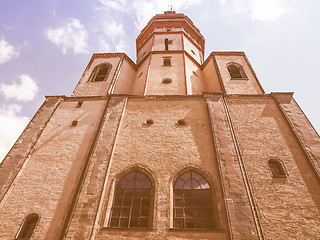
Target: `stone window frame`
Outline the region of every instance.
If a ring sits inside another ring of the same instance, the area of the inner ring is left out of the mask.
[[[22,222],[16,235],[16,238],[14,239],[32,239],[32,237],[34,233],[36,228],[40,221],[40,215],[37,213],[33,212],[28,214],[27,214]],[[25,236],[27,229],[25,229],[29,226],[27,226],[28,222],[29,221],[34,218],[37,218],[36,223],[35,222],[34,226],[30,226],[32,227],[31,231],[31,235],[30,233],[26,236]]]
[[[163,57],[163,65],[161,66],[166,67],[171,67],[172,65],[172,60],[171,62],[172,57]]]
[[[287,178],[288,176],[288,172],[287,172],[285,167],[282,161],[279,159],[275,157],[271,157],[267,159],[266,163],[270,173],[273,179],[278,178]],[[278,174],[274,172],[276,171],[273,171],[271,165],[270,167],[270,162],[272,162],[276,163],[279,168],[277,169],[282,173]]]
[[[89,76],[88,82],[101,82],[106,81],[109,75],[112,68],[112,64],[111,64],[107,62],[103,62],[105,63],[101,63],[95,66],[91,73],[90,78]],[[100,81],[96,81],[96,79],[100,70],[105,66],[109,67],[108,68],[108,71],[105,76],[104,79],[105,80]]]
[[[103,226],[102,226],[104,229],[115,230],[129,231],[133,230],[138,231],[152,230],[154,225],[155,207],[154,202],[155,204],[155,192],[156,186],[155,181],[153,175],[150,170],[140,165],[135,166],[131,167],[117,174],[113,179],[110,188],[109,194],[109,198],[107,201],[104,220],[103,222]],[[121,227],[117,228],[114,228],[110,227],[111,213],[115,196],[116,187],[119,181],[125,176],[130,173],[135,171],[139,171],[146,175],[149,179],[151,181],[150,202],[150,209],[149,216],[148,227],[144,228],[145,227],[125,228]]]
[[[230,62],[226,64],[227,71],[229,75],[231,80],[249,80],[243,68],[240,64],[234,62]],[[231,72],[230,71],[230,67],[238,68],[236,69],[239,71],[240,77],[233,77]]]
[[[212,177],[209,173],[202,169],[196,166],[189,166],[175,173],[173,178],[171,179],[170,186],[170,195],[169,200],[170,202],[168,203],[169,207],[169,230],[172,231],[205,231],[209,230],[212,231],[216,231],[220,229],[222,216],[218,209],[222,208],[221,207],[219,203],[221,200],[216,193],[217,185],[216,187]],[[213,219],[215,223],[215,224],[214,228],[174,228],[174,187],[175,183],[179,177],[188,171],[192,171],[199,174],[204,178],[205,178],[209,185],[210,186],[212,203],[213,207]]]

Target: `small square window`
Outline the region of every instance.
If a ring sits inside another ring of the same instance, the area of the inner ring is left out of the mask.
[[[163,61],[163,66],[171,66],[171,59],[169,58],[164,58]]]

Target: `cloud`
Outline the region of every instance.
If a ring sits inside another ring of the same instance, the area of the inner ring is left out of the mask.
[[[46,32],[46,37],[60,48],[62,49],[63,54],[67,54],[66,53],[68,49],[72,49],[74,53],[74,54],[87,53],[88,51],[88,46],[87,42],[88,38],[88,34],[85,28],[80,22],[79,20],[74,18],[70,18],[62,27],[54,28],[49,28]]]
[[[100,6],[95,9],[100,10],[104,10],[110,13],[112,9],[120,12],[124,12],[132,14],[135,16],[135,25],[139,30],[143,28],[148,21],[155,15],[163,12],[169,9],[169,6],[172,6],[174,10],[182,10],[194,5],[200,4],[203,0],[135,0],[131,1],[123,0],[100,0]]]
[[[102,13],[102,21],[105,25],[101,27],[103,30],[103,35],[108,38],[118,52],[125,52],[128,46],[125,40],[126,33],[124,27],[123,22],[118,21],[117,14],[121,13],[121,16],[127,14],[127,17],[122,17],[121,19],[126,19],[131,17],[136,28],[140,30],[144,27],[149,20],[156,14],[162,13],[168,9],[172,5],[173,9],[177,10],[181,10],[197,4],[201,4],[202,0],[135,0],[131,1],[123,0],[99,0],[100,5],[95,8]],[[100,49],[109,49],[109,43],[106,42],[106,40],[100,40]],[[124,23],[127,24],[128,22]]]
[[[3,104],[0,108],[0,133],[1,131],[0,138],[0,162],[1,162],[9,150],[21,133],[28,123],[30,119],[28,117],[22,116],[19,115],[21,111],[22,107],[16,104],[12,104],[7,106]]]
[[[109,44],[105,39],[101,38],[99,42],[100,44],[100,46],[99,51],[102,52],[108,52],[110,50],[110,46]]]
[[[226,0],[219,0],[220,6],[224,6],[226,4]]]
[[[3,30],[10,31],[11,31],[15,29],[16,28],[10,25],[3,24],[2,27],[5,29]]]
[[[250,16],[251,13],[250,6],[253,0],[220,0],[220,7],[226,17],[227,15],[229,19],[231,15],[233,17],[235,17],[237,15],[243,15]],[[261,0],[263,1],[265,0]]]
[[[20,80],[20,82],[18,85],[15,81],[11,84],[7,85],[2,83],[0,86],[0,92],[8,99],[15,99],[21,101],[29,101],[33,100],[35,96],[39,89],[36,82],[30,76],[26,74],[23,74],[19,76]]]
[[[114,9],[112,10],[125,11],[123,12],[128,11],[128,5],[126,0],[100,0],[99,2],[101,3],[103,8],[109,10]]]
[[[191,7],[191,6],[200,4],[203,0],[152,0],[154,1],[146,0],[134,0],[132,4],[133,8],[133,12],[136,16],[136,19],[135,24],[138,29],[142,29],[151,18],[156,14],[162,13],[170,8],[168,7],[172,5],[173,9],[174,10],[182,10]]]
[[[237,15],[250,16],[252,20],[264,21],[265,22],[272,21],[276,19],[282,15],[286,13],[286,9],[282,5],[282,0],[219,0],[222,11],[229,16],[235,17]]]
[[[1,39],[0,42],[0,64],[2,64],[9,61],[14,58],[19,56],[20,50],[19,48],[16,48],[8,43],[8,42],[3,39]]]
[[[120,40],[116,45],[116,48],[117,52],[125,52],[125,51],[127,47],[127,45],[125,41],[124,40]]]
[[[114,41],[115,40],[120,37],[122,37],[126,34],[125,33],[123,25],[114,21],[108,21],[103,27],[104,34]]]
[[[274,20],[282,15],[286,13],[285,7],[281,6],[281,0],[253,0],[251,7],[252,13],[252,19],[255,20],[266,21],[270,21]]]
[[[116,51],[120,52],[124,52],[127,47],[126,41],[124,40],[125,34],[124,26],[120,23],[117,22],[113,20],[110,20],[102,27],[103,31],[103,35],[111,40],[115,47]],[[100,40],[100,49],[103,48],[107,48],[108,51],[109,49],[109,44],[102,38],[102,40]]]

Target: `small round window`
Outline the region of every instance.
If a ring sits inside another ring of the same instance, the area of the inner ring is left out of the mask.
[[[152,125],[154,122],[152,119],[149,119],[145,121],[144,124],[148,126]]]
[[[164,78],[162,81],[163,84],[168,84],[172,83],[172,79],[170,78]]]
[[[184,119],[179,119],[178,121],[177,119],[176,125],[181,126],[185,125],[186,123]]]

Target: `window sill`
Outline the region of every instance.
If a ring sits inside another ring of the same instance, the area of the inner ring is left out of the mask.
[[[229,80],[246,80],[246,81],[250,79],[248,78],[232,78]]]
[[[106,231],[124,231],[139,232],[149,232],[153,231],[153,228],[114,228],[106,227],[102,227],[101,230]]]
[[[219,229],[203,228],[190,228],[178,229],[174,228],[170,228],[166,231],[171,232],[191,232],[195,233],[193,232],[202,233],[200,232],[206,233],[210,232],[215,233],[223,233],[225,232]]]
[[[276,175],[272,177],[275,179],[276,178],[287,178],[287,176],[285,175]]]

